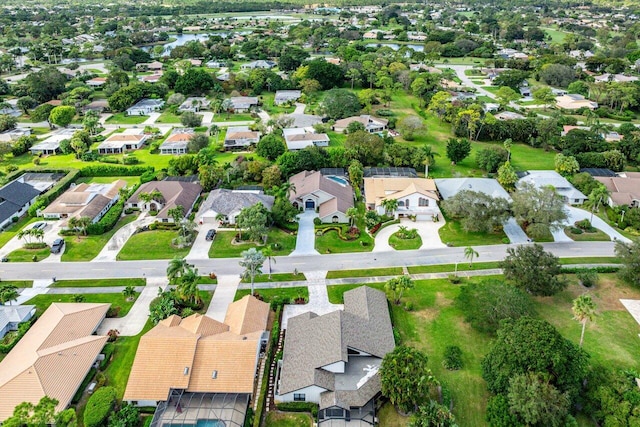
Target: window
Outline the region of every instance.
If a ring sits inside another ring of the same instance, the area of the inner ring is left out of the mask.
[[[399,201],[398,204],[399,207],[404,207],[404,203],[403,201]]]
[[[298,402],[302,402],[306,401],[306,395],[303,393],[294,393],[294,401]]]
[[[332,218],[332,222],[334,223],[338,223],[339,221],[339,220],[338,216],[333,216]]]
[[[406,208],[409,208],[410,206],[410,201],[411,200],[407,199],[406,198],[405,203]]]
[[[425,198],[419,198],[419,206],[423,207],[428,206],[429,206],[429,200]]]

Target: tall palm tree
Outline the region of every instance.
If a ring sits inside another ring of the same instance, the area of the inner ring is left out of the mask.
[[[85,216],[78,218],[78,220],[77,225],[83,235],[87,236],[87,232],[88,226],[92,224],[92,220],[90,217]]]
[[[248,277],[251,281],[251,295],[254,295],[254,280],[256,275],[262,273],[261,268],[265,260],[265,257],[261,251],[257,251],[254,247],[249,249],[241,253],[242,259],[238,264],[245,269],[243,273],[243,277],[247,278]]]
[[[132,301],[134,298],[136,294],[135,288],[132,286],[127,286],[122,292],[125,297],[127,300],[128,301]]]
[[[271,262],[276,263],[276,261],[273,250],[271,246],[267,246],[262,250],[263,256],[267,259],[268,263],[268,267],[269,271],[268,272],[268,276],[269,280],[271,279],[272,275],[272,273]]]
[[[177,293],[183,301],[190,302],[196,304],[200,304],[201,301],[198,284],[199,278],[198,269],[188,266],[183,274],[180,278],[179,282],[176,288]]]
[[[170,259],[167,269],[167,278],[169,279],[169,283],[172,284],[179,278],[184,275],[186,270],[190,265],[185,258],[177,257],[171,260]]]
[[[18,289],[16,286],[8,284],[0,284],[0,305],[5,305],[8,301],[10,306],[12,301],[17,301],[19,294]]]
[[[473,262],[474,257],[479,257],[479,255],[477,251],[476,251],[471,247],[466,247],[464,252],[465,256],[469,261],[469,267],[471,267]]]
[[[381,204],[385,210],[386,215],[387,214],[392,214],[397,210],[398,206],[398,200],[394,199],[386,199],[381,202]]]
[[[573,301],[572,310],[575,320],[579,321],[582,325],[581,336],[579,345],[581,348],[583,344],[583,340],[587,322],[592,321],[596,314],[595,312],[596,306],[592,299],[590,295],[586,294],[582,294]]]
[[[425,156],[423,163],[425,166],[425,178],[428,178],[429,167],[434,165],[435,163],[435,158],[436,156],[440,156],[438,153],[433,151],[431,145],[423,145],[422,150]]]
[[[40,229],[31,229],[30,232],[31,236],[35,237],[37,241],[42,242],[44,238],[44,230]]]
[[[349,218],[351,227],[354,226],[355,222],[355,218],[357,217],[358,213],[358,212],[357,208],[353,207],[352,208],[348,208],[345,213],[348,218]]]

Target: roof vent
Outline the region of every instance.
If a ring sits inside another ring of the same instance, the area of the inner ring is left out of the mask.
[[[218,371],[216,370],[215,369],[212,373],[212,379],[217,379]]]
[[[245,336],[244,335],[243,340],[247,340],[247,337]]]
[[[183,375],[188,375],[189,371],[189,367],[185,367],[183,373]]]

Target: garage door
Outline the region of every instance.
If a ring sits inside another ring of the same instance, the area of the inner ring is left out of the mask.
[[[433,219],[431,214],[421,214],[423,215],[418,215],[416,216],[416,220],[423,221],[432,221],[432,219]]]

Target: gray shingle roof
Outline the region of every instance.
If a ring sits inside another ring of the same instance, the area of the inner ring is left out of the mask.
[[[0,188],[0,222],[3,222],[17,214],[20,210],[24,206],[41,193],[30,185],[17,181],[13,181]]]
[[[212,210],[217,213],[227,215],[238,212],[244,208],[250,207],[258,203],[262,203],[269,212],[274,205],[274,197],[268,195],[234,191],[226,189],[216,189],[211,191],[204,204],[202,211]]]

